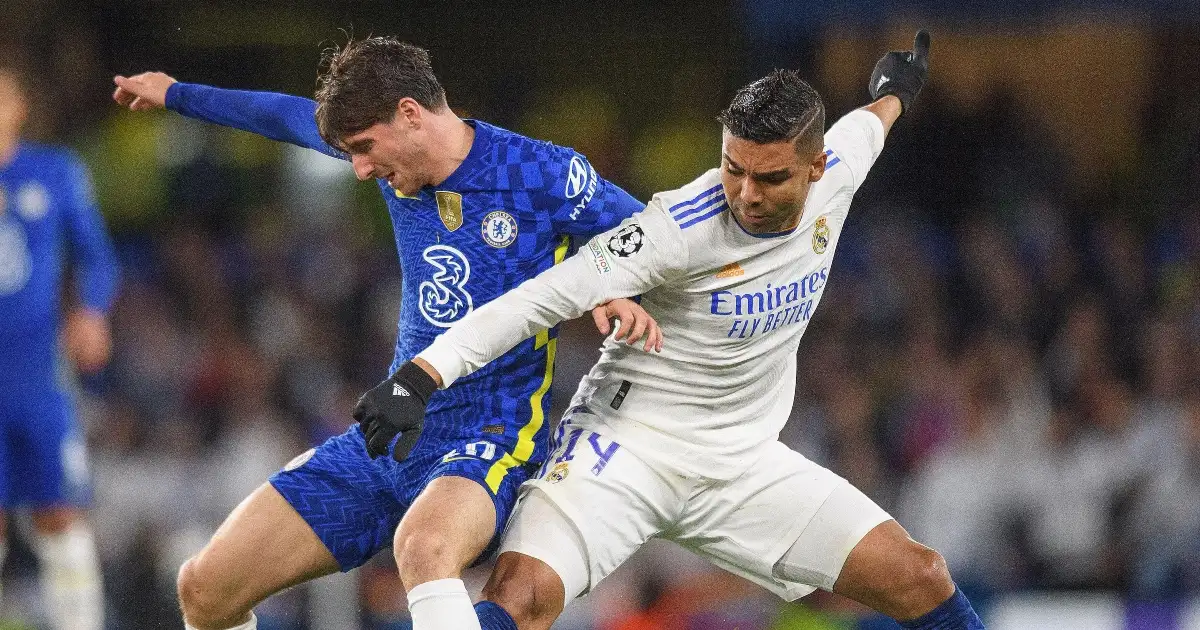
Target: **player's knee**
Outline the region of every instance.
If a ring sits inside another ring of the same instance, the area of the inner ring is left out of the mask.
[[[549,626],[562,610],[563,598],[561,590],[548,583],[538,575],[518,575],[512,572],[501,575],[494,574],[483,590],[484,598],[499,605],[512,616],[518,627],[523,628]]]
[[[189,559],[180,569],[177,580],[177,589],[179,601],[184,618],[190,625],[201,628],[224,627],[221,624],[229,620],[235,620],[248,611],[240,610],[235,598],[221,590],[215,576],[210,574],[198,556]]]
[[[886,598],[892,604],[896,618],[914,618],[927,612],[944,600],[948,592],[952,592],[954,587],[944,558],[934,550],[914,542],[908,545],[901,570],[897,571]]]
[[[462,568],[456,544],[445,533],[424,528],[411,531],[398,531],[394,543],[394,552],[401,579],[407,589],[424,582],[450,577],[457,574]]]

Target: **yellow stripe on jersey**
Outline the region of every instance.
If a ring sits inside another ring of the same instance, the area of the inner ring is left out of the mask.
[[[556,353],[556,339],[549,339],[549,330],[543,329],[535,335],[535,350],[546,347],[546,361],[543,380],[540,386],[530,397],[531,419],[519,430],[517,443],[512,454],[507,453],[489,469],[485,481],[493,494],[497,493],[504,478],[513,467],[525,464],[532,455],[535,447],[534,438],[544,424],[545,420],[542,402],[552,383]],[[565,258],[569,244],[569,237],[564,236],[554,252],[554,265],[560,264]]]

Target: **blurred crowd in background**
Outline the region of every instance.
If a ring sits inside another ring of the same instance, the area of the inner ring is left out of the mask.
[[[1200,117],[1193,86],[1200,84],[1200,35],[1187,7],[1182,15],[1047,20],[1007,31],[992,22],[933,21],[932,79],[916,109],[899,123],[851,211],[824,300],[800,347],[797,403],[783,441],[844,476],[895,515],[916,538],[938,549],[984,616],[999,595],[1030,590],[1097,589],[1138,601],[1180,601],[1200,595]],[[104,102],[111,74],[155,69],[224,86],[309,94],[321,43],[337,42],[344,15],[314,5],[268,23],[230,25],[211,10],[190,9],[173,23],[167,9],[129,2],[79,14],[51,30],[64,4],[28,1],[26,20],[11,17],[27,65],[39,71],[35,135],[79,148],[89,163],[121,256],[124,282],[113,317],[115,357],[104,373],[81,382],[96,486],[93,518],[104,566],[113,628],[181,628],[173,594],[175,571],[244,496],[297,453],[345,429],[355,397],[382,378],[391,359],[401,282],[390,227],[374,185],[356,183],[349,168],[336,160],[166,114],[131,114]],[[736,87],[774,66],[801,67],[825,96],[829,122],[867,99],[865,82],[878,55],[908,45],[910,22],[874,24],[856,13],[806,30],[770,20],[772,1],[752,11],[729,5],[677,16],[668,8],[617,13],[613,24],[540,29],[527,55],[504,42],[497,61],[467,39],[501,37],[495,24],[539,19],[533,9],[483,9],[483,18],[455,10],[456,24],[442,24],[423,11],[415,24],[359,10],[357,33],[394,33],[430,48],[452,104],[466,114],[580,149],[603,175],[645,200],[718,164],[720,130],[714,118]],[[669,547],[652,545],[555,627],[620,629],[873,627],[856,608],[828,595],[788,606]],[[405,627],[404,596],[386,557],[354,574],[364,628]],[[557,418],[580,377],[598,356],[599,339],[588,321],[563,326],[554,391]],[[28,553],[16,550],[5,568],[7,616],[35,615]],[[263,629],[305,629],[312,596],[300,590],[269,601],[259,612]],[[255,15],[283,13],[283,6],[267,3]]]

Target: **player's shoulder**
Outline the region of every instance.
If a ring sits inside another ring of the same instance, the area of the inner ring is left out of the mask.
[[[499,164],[537,163],[541,164],[568,161],[577,154],[573,149],[561,146],[548,141],[537,139],[482,121],[475,120],[476,132],[485,134],[491,150],[487,152],[493,161]]]
[[[677,189],[661,192],[654,196],[654,203],[682,229],[686,229],[715,217],[727,208],[726,202],[719,169],[714,168],[707,171],[691,182]]]

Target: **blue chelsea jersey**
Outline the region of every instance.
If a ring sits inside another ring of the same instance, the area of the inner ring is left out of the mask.
[[[402,197],[384,181],[378,182],[388,202],[403,271],[403,293],[394,369],[429,345],[434,338],[473,309],[497,297],[565,258],[571,236],[587,237],[608,230],[644,206],[618,187],[600,178],[584,157],[572,150],[528,138],[479,121],[468,121],[476,131],[471,151],[456,171],[440,185],[421,189],[415,198]],[[530,440],[545,427],[557,332],[551,328],[522,343],[496,361],[432,398],[429,410],[460,418],[464,429],[506,434],[519,445],[522,428]],[[436,433],[444,427],[426,427]]]
[[[402,272],[403,292],[393,370],[429,345],[436,336],[470,312],[565,258],[571,236],[586,238],[610,229],[645,205],[598,175],[583,156],[573,150],[529,138],[480,121],[468,120],[476,134],[466,159],[443,183],[422,188],[415,197],[403,197],[382,179],[378,181],[394,227]],[[540,461],[544,450],[557,332],[551,328],[518,345],[498,360],[431,397],[425,433],[436,437],[457,438],[484,435],[507,449],[516,460],[508,465]],[[324,142],[317,131],[312,100],[282,94],[222,89],[178,82],[167,91],[167,107],[185,115],[242,129],[342,158],[346,156]]]
[[[22,141],[9,163],[0,167],[0,374],[5,375],[2,387],[34,387],[53,384],[56,374],[60,299],[65,262],[69,256],[75,263],[80,306],[107,313],[115,296],[117,280],[116,257],[95,202],[88,172],[76,155],[67,150]]]

